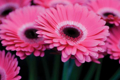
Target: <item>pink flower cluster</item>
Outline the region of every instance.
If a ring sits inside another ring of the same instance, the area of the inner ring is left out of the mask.
[[[61,58],[62,62],[66,62],[67,61],[71,58],[75,60],[76,65],[79,66],[83,63],[92,61],[97,63],[101,63],[97,59],[103,58],[106,54],[106,53],[110,54],[110,58],[115,60],[118,59],[120,64],[120,1],[118,0],[33,0],[31,5],[31,0],[1,0],[0,3],[0,34],[1,42],[3,46],[6,46],[6,50],[16,51],[16,55],[20,57],[20,59],[24,59],[29,55],[34,54],[35,56],[39,56],[43,57],[44,56],[44,52],[46,49],[50,49],[57,48],[57,50],[61,52]],[[0,79],[1,80],[10,80],[15,78],[15,80],[19,80],[21,76],[14,76],[9,79],[9,76],[6,76],[10,74],[8,73],[10,72],[6,73],[6,67],[2,66],[0,62],[0,76],[4,76],[6,77],[2,77],[7,79]],[[0,54],[3,53],[0,57],[1,61],[5,58],[5,62],[8,58],[5,57],[5,53],[1,52]],[[12,58],[9,57],[10,53],[7,54],[10,60],[13,60],[15,65],[14,68],[18,65],[15,58],[15,62],[12,56]],[[19,71],[19,68],[12,71],[17,71],[17,75]],[[6,63],[4,64],[9,65],[7,61]],[[2,73],[5,74],[5,75],[1,75]]]

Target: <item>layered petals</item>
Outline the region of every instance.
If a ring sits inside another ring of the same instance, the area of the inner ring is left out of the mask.
[[[18,75],[20,70],[20,66],[19,68],[18,64],[17,57],[16,59],[14,54],[13,56],[9,51],[6,55],[5,52],[6,51],[0,51],[0,80],[20,80],[21,78],[22,77]]]
[[[41,13],[44,12],[44,8],[40,7],[33,6],[31,6],[26,7],[19,9],[14,12],[10,13],[10,15],[8,15],[6,20],[4,20],[2,25],[0,25],[0,30],[1,28],[0,34],[2,41],[3,46],[7,46],[6,47],[7,50],[18,51],[16,52],[17,56],[18,56],[22,59],[24,59],[26,56],[31,54],[32,52],[35,56],[39,56],[43,57],[44,55],[44,50],[46,49],[46,45],[44,45],[44,39],[43,37],[39,35],[39,38],[38,35],[37,36],[36,32],[38,29],[35,25],[34,20],[37,19],[37,15],[41,12]]]
[[[104,26],[105,24],[105,22],[104,21],[100,19],[101,18],[94,13],[95,12],[90,11],[85,7],[79,6],[81,5],[76,4],[75,6],[70,5],[66,6],[58,5],[56,9],[52,8],[45,10],[47,11],[39,15],[38,19],[36,21],[37,26],[41,30],[36,32],[40,35],[43,35],[45,39],[45,43],[47,44],[51,44],[48,46],[51,48],[58,47],[56,48],[60,51],[62,51],[62,61],[65,62],[73,56],[75,57],[75,60],[77,65],[81,65],[82,63],[89,62],[93,61],[98,63],[97,59],[101,57],[99,56],[103,54],[101,53],[97,53],[105,50],[100,46],[106,45],[105,44],[105,42],[104,42],[109,34],[108,31],[108,26]],[[91,21],[95,24],[90,24],[92,23],[89,21]]]
[[[119,64],[120,62],[120,27],[115,27],[111,29],[110,30],[110,35],[107,40],[107,45],[106,45],[108,50],[107,51],[109,55],[110,53],[110,58],[115,60],[119,60]]]

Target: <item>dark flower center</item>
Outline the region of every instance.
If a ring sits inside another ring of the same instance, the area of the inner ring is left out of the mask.
[[[30,39],[34,39],[38,38],[38,34],[36,34],[37,29],[36,31],[36,29],[27,29],[24,34],[25,34],[26,37]]]
[[[1,80],[1,73],[0,75],[0,80]]]
[[[35,4],[33,0],[31,1],[31,5],[38,5],[36,4]]]
[[[109,26],[111,28],[115,26],[115,24],[112,24],[108,22],[107,21],[105,25]]]
[[[6,8],[1,14],[1,16],[6,16],[7,15],[14,10],[16,10],[14,8],[10,7],[11,8]]]
[[[82,25],[81,24],[77,24],[75,22],[69,22],[69,23],[71,23],[71,24],[68,24],[68,22],[66,22],[67,24],[65,24],[62,26],[59,27],[58,30],[56,30],[57,33],[60,36],[63,37],[65,40],[72,41],[73,43],[77,44],[84,40],[86,37],[87,36],[87,31],[86,28]],[[63,23],[62,24],[63,24]],[[59,32],[59,33],[58,33]]]
[[[106,19],[102,18],[106,21],[106,24],[105,25],[109,26],[111,28],[115,26],[119,26],[120,22],[120,21],[119,17],[111,15],[108,15]]]
[[[105,12],[103,15],[106,17],[109,15],[115,16],[116,15],[110,12]]]
[[[70,37],[75,38],[77,38],[80,34],[80,32],[76,29],[71,27],[67,27],[63,29],[63,33]]]

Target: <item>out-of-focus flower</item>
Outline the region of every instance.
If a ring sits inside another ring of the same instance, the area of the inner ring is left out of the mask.
[[[111,29],[110,30],[110,35],[107,40],[107,45],[106,45],[108,50],[107,51],[109,55],[110,53],[110,58],[116,60],[118,60],[119,58],[119,62],[120,64],[120,25],[119,27],[115,27]]]
[[[34,0],[34,3],[42,6],[46,8],[52,7],[56,8],[57,3],[58,4],[63,5],[65,6],[66,5],[72,5],[71,1],[67,0]]]
[[[111,27],[113,25],[114,26],[118,26],[120,22],[120,18],[119,20],[120,16],[120,1],[118,0],[91,0],[91,1],[88,5],[89,9],[92,10],[99,15],[105,20],[107,24],[105,24]]]
[[[102,52],[105,50],[100,47],[106,44],[103,42],[105,41],[107,36],[109,35],[108,30],[108,26],[104,26],[105,22],[106,21],[101,20],[99,16],[96,15],[93,11],[89,11],[86,7],[83,7],[77,4],[74,6],[70,5],[66,6],[60,5],[57,6],[57,9],[51,8],[46,10],[46,12],[39,15],[38,19],[36,21],[37,26],[40,28],[40,31],[37,31],[38,34],[43,35],[45,39],[44,41],[46,44],[50,44],[49,47],[50,48],[58,47],[57,48],[58,51],[62,51],[62,61],[65,62],[70,58],[74,56],[75,60],[77,66],[79,66],[86,61],[86,62],[90,62],[93,61],[98,63],[100,63],[96,60],[102,56],[102,57],[104,56],[100,53],[98,53],[99,51]],[[92,20],[92,24],[91,22]]]
[[[46,45],[45,47],[43,40],[44,42],[44,38],[39,36],[39,38],[37,33],[36,35],[36,31],[39,29],[35,26],[34,20],[38,18],[37,17],[38,14],[43,12],[44,10],[44,8],[43,7],[31,6],[27,6],[29,7],[25,7],[17,10],[9,14],[5,20],[4,20],[2,25],[0,25],[0,37],[1,37],[3,46],[6,46],[7,51],[8,50],[12,50],[12,51],[16,50],[17,51],[16,55],[20,57],[22,59],[24,59],[26,56],[32,54],[30,53],[34,53],[35,56],[42,56],[40,57],[44,56],[44,50],[46,49]]]
[[[107,15],[111,15],[115,16],[120,17],[120,1],[118,0],[92,0],[94,1],[90,0],[92,1],[88,4],[88,7],[96,13],[103,17],[103,18],[107,18],[109,16]]]
[[[14,10],[19,8],[22,7],[29,5],[30,5],[31,0],[0,0],[0,19],[5,18],[5,16],[9,14],[10,12],[14,11]]]
[[[12,53],[8,52],[5,56],[5,51],[0,51],[0,80],[20,80],[21,78],[22,77],[18,75],[20,70],[20,66],[19,68],[17,58],[13,58],[16,56],[10,54]]]
[[[112,27],[119,26],[120,24],[120,18],[116,17],[118,16],[108,15],[108,17],[104,19],[105,18],[102,18],[106,21],[106,25],[107,25],[111,28]]]

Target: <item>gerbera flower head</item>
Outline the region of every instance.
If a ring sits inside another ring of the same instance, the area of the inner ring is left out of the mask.
[[[34,3],[42,6],[46,8],[52,7],[56,8],[56,5],[60,4],[61,5],[65,5],[63,6],[68,5],[72,5],[72,3],[68,0],[34,0]]]
[[[21,78],[22,77],[18,75],[20,70],[20,66],[19,68],[18,64],[17,57],[16,59],[14,55],[10,55],[12,54],[9,52],[5,55],[5,51],[0,51],[0,80],[20,80]]]
[[[30,5],[31,0],[0,0],[0,18],[3,18],[11,12],[14,11],[14,10],[19,8],[22,7],[29,5]]]
[[[119,27],[115,27],[111,29],[110,30],[110,35],[107,40],[107,45],[106,45],[108,50],[107,51],[109,55],[110,53],[110,58],[115,60],[119,60],[119,64],[120,62],[120,25]]]
[[[106,24],[107,23],[106,25],[110,26],[108,25],[112,26],[111,25],[115,26],[119,26],[118,25],[120,22],[120,20],[117,18],[120,18],[120,1],[118,0],[91,0],[91,1],[88,5],[89,9],[92,10],[99,15],[105,20],[106,20]],[[107,20],[111,18],[112,16],[112,22]]]
[[[76,57],[75,58],[76,65],[79,66],[86,61],[86,62],[95,61],[93,62],[98,62],[97,59],[103,54],[99,54],[98,51],[105,51],[100,47],[105,44],[104,42],[109,34],[108,32],[108,28],[109,27],[105,26],[104,27],[105,21],[101,20],[99,16],[96,15],[93,11],[89,11],[86,7],[83,7],[77,4],[73,6],[71,5],[66,6],[60,5],[58,5],[56,9],[52,8],[45,10],[47,11],[39,15],[38,19],[36,21],[37,26],[39,27],[40,31],[37,31],[38,34],[43,35],[45,39],[44,41],[46,44],[50,44],[48,48],[52,48],[57,47],[57,50],[62,52],[62,61],[65,62],[72,56]],[[90,24],[92,23],[89,21],[91,21],[95,24]]]
[[[14,12],[10,13],[10,15],[8,15],[6,20],[4,20],[2,25],[0,25],[0,30],[1,28],[0,34],[2,41],[3,46],[6,46],[7,51],[8,50],[12,50],[12,51],[16,50],[17,52],[16,54],[22,59],[24,59],[26,56],[32,54],[30,53],[34,53],[35,56],[44,56],[44,52],[43,52],[46,48],[44,44],[43,43],[44,38],[39,36],[38,38],[38,35],[36,33],[37,29],[38,28],[33,25],[35,25],[34,20],[37,19],[37,16],[39,13],[44,11],[44,8],[43,7],[33,6],[30,6],[26,7],[19,9]]]

